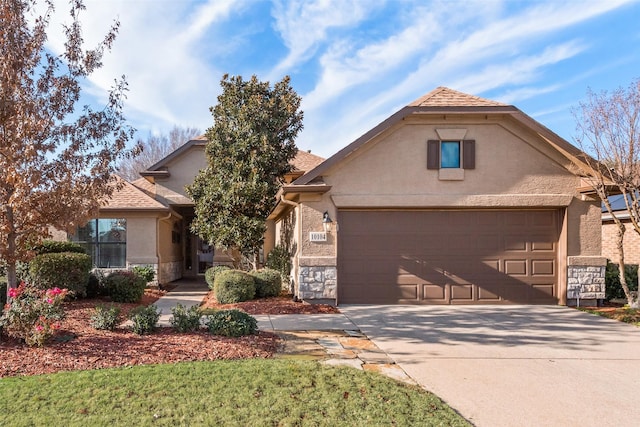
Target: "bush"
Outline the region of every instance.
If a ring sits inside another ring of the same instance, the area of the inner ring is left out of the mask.
[[[149,306],[140,306],[133,309],[129,314],[129,318],[132,322],[132,328],[133,332],[139,335],[151,334],[155,329],[159,320],[161,312],[154,304]]]
[[[90,273],[86,292],[87,298],[95,298],[101,296],[105,296],[109,294],[105,286],[105,278],[102,272],[98,270]]]
[[[70,252],[63,252],[61,253],[47,253],[34,257],[29,264],[29,269],[30,283],[40,289],[49,289],[55,287],[63,287],[67,289],[72,293],[74,297],[85,297],[90,271],[92,267],[92,261],[90,255]]]
[[[9,305],[0,318],[0,327],[8,336],[24,340],[28,346],[43,346],[59,327],[59,321],[63,319],[65,315],[62,304],[67,293],[66,289],[53,288],[45,291],[22,283],[19,287],[11,289],[9,295],[11,299]]]
[[[207,317],[206,325],[210,334],[232,337],[237,337],[246,335],[257,334],[257,322],[255,318],[242,311],[235,309],[230,310],[221,310]]]
[[[44,240],[39,244],[34,246],[32,249],[38,255],[49,253],[57,253],[70,252],[75,253],[86,254],[85,250],[80,244],[73,242],[68,241],[64,241]]]
[[[249,273],[254,277],[256,292],[256,298],[273,297],[279,295],[282,289],[282,277],[279,271],[267,268],[259,270]]]
[[[606,290],[606,299],[609,300],[617,298],[627,299],[619,279],[619,265],[609,262],[607,265],[605,276]],[[631,291],[638,291],[638,265],[634,264],[627,264],[625,267],[625,277],[630,290]]]
[[[292,266],[290,253],[281,245],[277,245],[271,250],[267,256],[265,264],[267,268],[279,271],[282,277],[283,283],[289,284],[289,279]]]
[[[177,331],[182,333],[196,331],[200,328],[200,322],[201,314],[199,306],[193,306],[187,309],[186,307],[178,303],[176,306],[171,309],[172,313],[172,317],[170,319],[170,323]]]
[[[153,281],[153,280],[155,276],[155,271],[153,267],[148,265],[146,266],[134,266],[131,270],[137,275],[141,278],[145,280],[146,283]]]
[[[218,265],[220,266],[216,266],[208,268],[205,272],[205,279],[210,289],[214,290],[214,285],[215,275],[222,271],[228,270],[232,269],[228,266],[224,265]]]
[[[230,269],[219,272],[215,277],[214,282],[214,291],[217,301],[222,304],[236,303],[253,299],[255,295],[255,282],[253,277],[249,274],[243,271]]]
[[[104,284],[108,294],[114,302],[132,303],[139,302],[144,294],[146,284],[145,280],[141,278],[132,271],[124,270],[117,270],[105,277]]]
[[[121,320],[121,308],[116,306],[111,305],[109,308],[103,305],[98,305],[95,309],[94,313],[90,319],[92,327],[98,330],[106,330],[113,331],[120,322]]]

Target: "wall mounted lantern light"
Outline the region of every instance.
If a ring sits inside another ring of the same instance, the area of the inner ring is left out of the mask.
[[[326,210],[323,215],[322,224],[323,222],[323,227],[325,232],[331,232],[332,230],[332,226],[333,222],[329,215],[329,214]]]

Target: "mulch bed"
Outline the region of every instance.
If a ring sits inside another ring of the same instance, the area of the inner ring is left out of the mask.
[[[340,312],[337,308],[329,305],[321,304],[311,304],[304,302],[299,302],[293,301],[292,296],[286,295],[268,298],[262,298],[244,302],[232,304],[219,304],[216,300],[213,292],[209,292],[202,305],[203,308],[226,309],[240,309],[251,315],[266,314],[335,314]]]
[[[110,300],[97,298],[65,302],[66,317],[50,343],[41,348],[27,346],[18,340],[0,336],[0,377],[47,374],[62,371],[83,370],[151,364],[230,359],[269,358],[277,351],[279,339],[274,333],[260,332],[256,335],[234,338],[214,336],[206,332],[178,333],[171,328],[160,328],[151,335],[140,336],[123,327],[110,331],[99,331],[91,327],[90,318],[96,306],[102,304],[110,305]],[[316,314],[339,313],[337,309],[328,305],[316,305],[300,302],[294,302],[290,296],[260,299],[242,303],[220,305],[211,292],[205,299],[203,307],[221,309],[238,308],[250,314]],[[167,291],[147,289],[140,304],[113,303],[121,308],[124,317],[136,306],[152,304]]]

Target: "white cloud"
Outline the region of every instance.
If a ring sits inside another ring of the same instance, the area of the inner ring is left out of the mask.
[[[365,2],[354,0],[317,0],[313,1],[299,0],[285,2],[281,0],[275,0],[272,15],[275,20],[274,27],[281,37],[289,52],[287,56],[271,70],[269,80],[275,80],[313,55],[319,43],[327,38],[327,33],[331,28],[348,27],[355,25],[377,6],[373,0]]]

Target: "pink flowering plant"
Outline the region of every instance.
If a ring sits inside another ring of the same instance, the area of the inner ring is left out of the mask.
[[[60,326],[60,322],[65,316],[62,304],[69,291],[57,288],[42,290],[21,283],[19,287],[10,289],[8,293],[10,300],[5,306],[0,322],[1,329],[9,336],[21,339],[29,346],[43,346]]]

